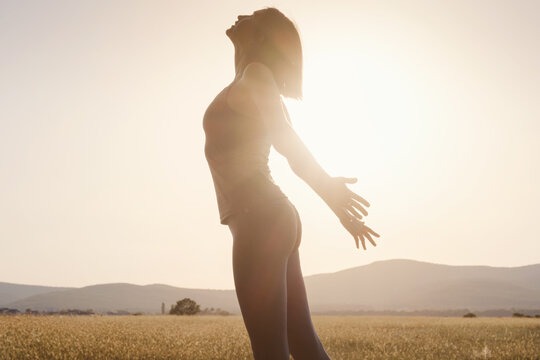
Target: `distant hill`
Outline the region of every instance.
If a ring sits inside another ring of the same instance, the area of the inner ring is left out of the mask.
[[[31,296],[46,293],[53,291],[58,291],[72,289],[68,287],[58,287],[44,286],[28,285],[8,283],[4,282],[0,282],[0,306]]]
[[[166,303],[168,312],[170,306],[178,300],[188,297],[196,300],[203,307],[218,307],[225,310],[237,311],[238,306],[234,290],[213,290],[178,288],[172,286],[157,284],[143,286],[124,283],[112,283],[75,288],[61,291],[55,291],[28,297],[5,305],[7,307],[22,310],[29,308],[36,310],[82,309],[92,309],[96,312],[119,311],[156,313],[160,311],[162,302]]]
[[[362,309],[367,310],[419,310],[462,309],[481,310],[507,308],[540,308],[540,264],[511,268],[480,266],[456,266],[435,264],[410,260],[386,260],[333,273],[309,276],[305,278],[311,309],[315,311],[350,310]]]
[[[410,260],[386,260],[333,273],[321,274],[304,277],[312,312],[356,311],[361,310],[403,310],[407,311],[424,310],[466,309],[477,311],[496,309],[540,309],[540,264],[511,268],[480,266],[455,266],[435,264]],[[178,300],[187,297],[194,299],[203,307],[217,307],[236,313],[240,313],[234,290],[210,290],[181,288],[157,284],[144,286],[119,283],[87,286],[80,288],[48,288],[52,291],[44,291],[7,303],[0,302],[0,305],[21,310],[28,308],[36,310],[89,309],[99,312],[123,310],[133,312],[158,313],[163,301],[168,308]],[[0,299],[15,296],[0,285]]]

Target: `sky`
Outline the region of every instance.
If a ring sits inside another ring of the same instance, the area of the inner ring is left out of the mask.
[[[455,265],[521,266],[540,262],[540,240],[537,229],[540,212],[540,3],[536,1],[340,1],[304,0],[267,2],[255,0],[211,1],[47,1],[7,0],[0,3],[0,281],[27,284],[77,287],[103,283],[166,284],[182,287],[232,289],[232,236],[226,226],[220,224],[214,188],[204,153],[203,113],[210,102],[234,77],[234,48],[224,33],[239,16],[267,6],[276,6],[296,23],[304,46],[304,100],[286,100],[294,128],[323,167],[332,176],[358,177],[358,182],[348,187],[371,202],[366,223],[381,235],[377,247],[357,251],[353,240],[324,202],[288,168],[286,159],[271,149],[270,166],[275,181],[297,207],[302,219],[303,233],[300,255],[304,275],[337,271],[381,260],[400,258]]]

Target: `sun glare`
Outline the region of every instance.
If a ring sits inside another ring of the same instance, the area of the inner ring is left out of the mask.
[[[306,60],[304,74],[304,101],[286,101],[295,127],[319,161],[331,172],[343,174],[363,173],[365,168],[386,168],[394,174],[402,165],[402,159],[413,155],[416,132],[415,107],[418,102],[419,90],[414,88],[414,83],[407,79],[412,74],[405,74],[388,54],[376,54],[368,55],[344,52],[340,49],[328,49],[325,53],[313,54]]]

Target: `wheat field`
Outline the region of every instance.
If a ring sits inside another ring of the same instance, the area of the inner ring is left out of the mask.
[[[0,316],[0,360],[45,359],[187,359],[191,360],[214,359],[252,359],[247,333],[239,316],[175,316],[171,315],[115,316],[39,316],[18,315],[14,316]],[[387,317],[333,316],[315,316],[312,320],[331,359],[540,359],[540,319],[492,318],[473,318]]]

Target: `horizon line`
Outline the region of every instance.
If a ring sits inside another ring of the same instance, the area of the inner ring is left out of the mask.
[[[333,274],[370,265],[381,262],[400,261],[406,261],[423,263],[427,264],[443,266],[466,267],[479,267],[502,268],[517,268],[540,265],[540,262],[531,264],[512,266],[503,266],[481,265],[476,264],[472,265],[459,265],[436,263],[423,260],[400,258],[390,258],[392,259],[376,260],[369,263],[339,270],[331,272],[316,273],[302,276],[305,278],[315,276]],[[4,281],[0,281],[0,283],[13,285],[32,286],[37,286],[59,288],[79,289],[92,286],[120,284],[139,286],[149,286],[160,285],[186,289],[203,290],[234,291],[234,288],[229,288],[225,289],[221,288],[198,288],[160,283],[141,284],[126,282],[118,282],[96,283],[80,286],[45,285],[38,284],[18,283]]]

